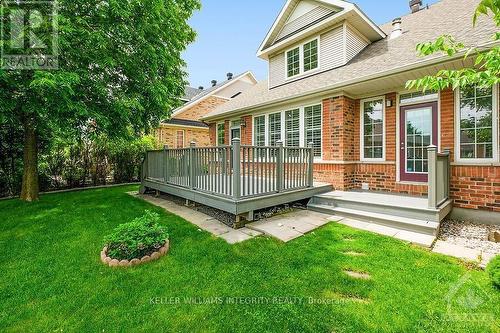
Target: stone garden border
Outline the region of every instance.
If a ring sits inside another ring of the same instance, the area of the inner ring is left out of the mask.
[[[137,258],[130,260],[124,260],[118,261],[120,260],[110,258],[107,254],[107,247],[104,247],[100,254],[102,263],[110,267],[130,267],[139,265],[144,264],[148,262],[157,260],[164,256],[168,253],[170,246],[168,239],[165,244],[159,250],[154,252],[150,255],[147,255],[139,259]]]

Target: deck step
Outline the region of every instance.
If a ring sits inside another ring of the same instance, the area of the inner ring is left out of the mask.
[[[308,205],[308,209],[315,211],[329,214],[333,214],[346,217],[352,217],[357,218],[377,224],[414,232],[422,233],[428,235],[436,236],[439,228],[439,223],[432,221],[405,217],[361,210],[334,206],[331,205],[319,204],[313,202]]]

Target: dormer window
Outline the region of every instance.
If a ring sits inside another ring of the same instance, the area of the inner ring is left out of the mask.
[[[304,72],[315,69],[318,67],[318,41],[319,40],[315,39],[303,45],[304,63]]]
[[[298,47],[296,48],[291,50],[287,52],[287,76],[290,77],[300,74],[300,48]]]
[[[287,51],[286,53],[287,75],[287,79],[307,72],[318,68],[319,59],[318,50],[318,38],[317,38],[306,43]]]

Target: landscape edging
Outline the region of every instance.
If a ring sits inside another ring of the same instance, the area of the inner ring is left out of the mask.
[[[104,247],[100,255],[102,263],[110,267],[130,267],[139,265],[144,264],[151,261],[157,260],[164,256],[168,253],[170,247],[168,239],[163,246],[159,250],[154,252],[150,255],[147,255],[141,258],[136,258],[129,260],[123,260],[119,261],[118,259],[114,259],[110,258],[107,254],[107,247]]]

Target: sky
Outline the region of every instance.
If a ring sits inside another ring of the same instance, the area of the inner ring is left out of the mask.
[[[197,37],[195,42],[189,45],[183,56],[187,64],[190,85],[194,87],[204,86],[209,88],[211,79],[221,81],[226,79],[226,73],[231,72],[235,75],[250,70],[254,73],[258,80],[267,79],[267,62],[256,57],[257,50],[287,0],[202,0],[202,9],[194,13],[189,23],[197,31]],[[391,21],[395,18],[409,13],[409,0],[354,0],[356,4],[376,23],[380,25]],[[423,0],[424,5],[437,2],[437,0]]]

